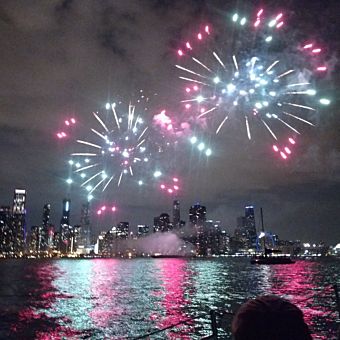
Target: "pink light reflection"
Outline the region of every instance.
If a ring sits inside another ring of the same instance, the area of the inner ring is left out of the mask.
[[[327,69],[327,67],[325,66],[319,66],[318,68],[317,66],[317,71],[326,71]]]
[[[282,265],[271,267],[271,277],[276,279],[270,279],[271,288],[268,293],[277,295],[287,299],[300,308],[303,312],[305,320],[313,333],[313,329],[318,330],[321,324],[330,324],[334,321],[329,313],[327,300],[334,295],[332,285],[320,288],[318,282],[317,276],[320,271],[321,264],[319,262],[309,261],[302,261],[298,260],[294,265]],[[319,335],[313,334],[312,333],[313,339],[330,339],[329,334],[321,335],[318,331]],[[321,306],[317,303],[322,299],[325,303]],[[318,297],[309,299],[308,297],[312,297],[317,295]]]
[[[290,143],[294,145],[296,143],[294,139],[290,137],[289,139],[288,139]]]
[[[279,28],[283,26],[284,22],[282,21],[278,23],[276,27]]]
[[[177,52],[179,56],[183,56],[183,51],[182,50],[178,50]]]
[[[202,34],[200,33],[199,32],[197,36],[198,40],[202,40]]]
[[[210,28],[207,24],[205,27],[205,32],[208,34],[210,34]]]
[[[192,48],[190,44],[190,42],[186,42],[186,48],[191,50]]]
[[[312,53],[316,54],[321,52],[321,49],[319,48],[315,48],[317,49],[313,49],[312,52]]]
[[[287,159],[287,156],[284,152],[280,151],[280,154],[283,159]]]
[[[185,294],[188,283],[188,275],[191,275],[186,266],[187,264],[185,260],[179,259],[163,259],[156,262],[158,276],[157,276],[161,281],[161,294],[158,300],[161,305],[165,310],[165,314],[155,314],[151,317],[158,322],[157,327],[161,329],[172,325],[187,319],[186,313],[185,312],[186,306],[190,305],[190,295]],[[175,332],[173,328],[169,330],[168,339],[179,339],[188,340],[192,338],[188,334],[192,334],[194,322],[190,321],[184,325],[182,325],[180,329]]]
[[[304,47],[302,48],[307,49],[312,48],[313,44],[311,43],[304,45]]]
[[[273,150],[276,152],[280,151],[279,150],[279,148],[275,145],[273,145]]]

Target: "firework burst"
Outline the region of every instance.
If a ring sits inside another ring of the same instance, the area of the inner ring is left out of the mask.
[[[90,199],[95,191],[103,192],[112,185],[118,187],[130,177],[136,177],[136,182],[139,186],[144,184],[142,177],[147,171],[147,167],[154,153],[159,151],[159,147],[150,141],[149,126],[146,124],[143,116],[144,112],[140,112],[136,106],[130,103],[125,110],[114,103],[107,103],[104,111],[92,113],[95,123],[89,130],[89,134],[84,138],[76,138],[77,151],[72,153],[69,162],[73,176],[76,176],[82,180],[80,186],[86,190]],[[68,183],[74,182],[70,177]]]
[[[179,78],[187,83],[184,89],[185,97],[182,101],[185,110],[199,119],[208,120],[217,135],[224,130],[229,120],[243,121],[245,135],[251,141],[254,124],[261,124],[275,143],[271,147],[284,159],[289,158],[296,141],[296,137],[301,134],[302,125],[314,126],[312,115],[317,111],[318,104],[328,105],[330,101],[325,98],[318,98],[315,86],[316,74],[327,74],[327,66],[321,56],[322,49],[315,43],[307,43],[293,46],[285,34],[285,24],[283,14],[279,13],[269,18],[265,19],[263,8],[256,13],[252,21],[238,14],[231,15],[230,22],[232,26],[228,32],[233,32],[232,37],[220,35],[214,38],[210,26],[206,25],[192,41],[187,41],[177,53],[181,63],[176,66],[180,73]],[[214,48],[206,47],[213,41]],[[196,51],[201,51],[198,57]]]

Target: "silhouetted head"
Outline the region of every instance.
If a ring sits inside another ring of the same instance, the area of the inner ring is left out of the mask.
[[[312,340],[308,327],[304,321],[303,314],[301,310],[296,306],[288,301],[279,297],[270,295],[268,296],[261,296],[248,301],[241,306],[234,317],[232,324],[232,333],[235,340]]]

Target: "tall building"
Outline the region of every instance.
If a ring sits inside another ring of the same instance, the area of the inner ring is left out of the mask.
[[[39,247],[38,247],[40,251],[48,251],[51,246],[52,246],[51,242],[50,231],[50,220],[51,206],[49,203],[45,204],[43,208],[42,221],[42,225],[39,232]]]
[[[89,202],[85,202],[87,203],[82,204],[81,211],[80,224],[79,239],[78,244],[85,246],[89,246],[90,245],[92,240],[90,220],[90,207]]]
[[[70,206],[71,202],[70,199],[64,199],[63,202],[62,216],[60,224],[60,241],[59,248],[62,253],[66,253],[70,251],[71,247],[72,229],[70,225]]]
[[[189,208],[189,219],[191,224],[197,226],[203,226],[206,220],[206,207],[204,206],[202,206],[198,203],[197,203]]]
[[[138,238],[147,236],[149,232],[149,226],[147,225],[138,225],[137,228],[137,236]]]
[[[177,228],[180,226],[180,204],[179,200],[174,200],[173,203],[173,225],[176,229]]]
[[[13,239],[12,218],[12,210],[10,206],[1,206],[0,209],[0,253],[7,255],[10,255],[11,252],[13,252]]]
[[[117,226],[117,238],[126,239],[129,237],[129,222],[119,222]]]
[[[255,222],[255,215],[254,206],[250,205],[249,205],[245,207],[245,230],[248,241],[250,247],[255,247],[256,245],[256,240],[257,236]]]
[[[241,216],[237,218],[237,226],[235,230],[235,242],[239,242],[238,247],[243,249],[256,248],[256,243],[257,237],[255,223],[255,214],[253,205],[245,206],[245,216]]]
[[[13,206],[13,219],[12,224],[13,240],[14,252],[17,253],[23,252],[25,248],[26,228],[25,220],[26,214],[26,190],[20,189],[15,189],[14,193]]]
[[[154,232],[159,232],[157,231],[165,232],[169,231],[173,229],[173,226],[170,221],[170,217],[169,214],[165,213],[161,213],[160,216],[154,217]]]

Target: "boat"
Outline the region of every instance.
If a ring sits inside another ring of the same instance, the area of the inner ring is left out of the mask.
[[[251,260],[251,264],[258,264],[260,265],[265,264],[269,265],[280,264],[292,264],[296,263],[289,257],[284,256],[272,257],[259,256],[257,257],[253,257]]]
[[[263,213],[262,208],[260,209],[261,215],[262,233],[264,234],[263,241],[263,246],[264,252],[263,250],[262,254],[258,254],[252,257],[250,261],[251,264],[267,265],[284,264],[294,264],[295,262],[288,256],[277,255],[282,252],[280,250],[270,249],[266,247],[265,239],[266,239],[264,231],[263,217]]]
[[[251,258],[251,264],[269,264],[267,265],[276,264],[292,264],[296,262],[292,260],[289,256],[272,255],[275,253],[279,253],[281,252],[276,250],[265,248],[265,250],[264,254],[259,255],[255,255],[255,256]]]

